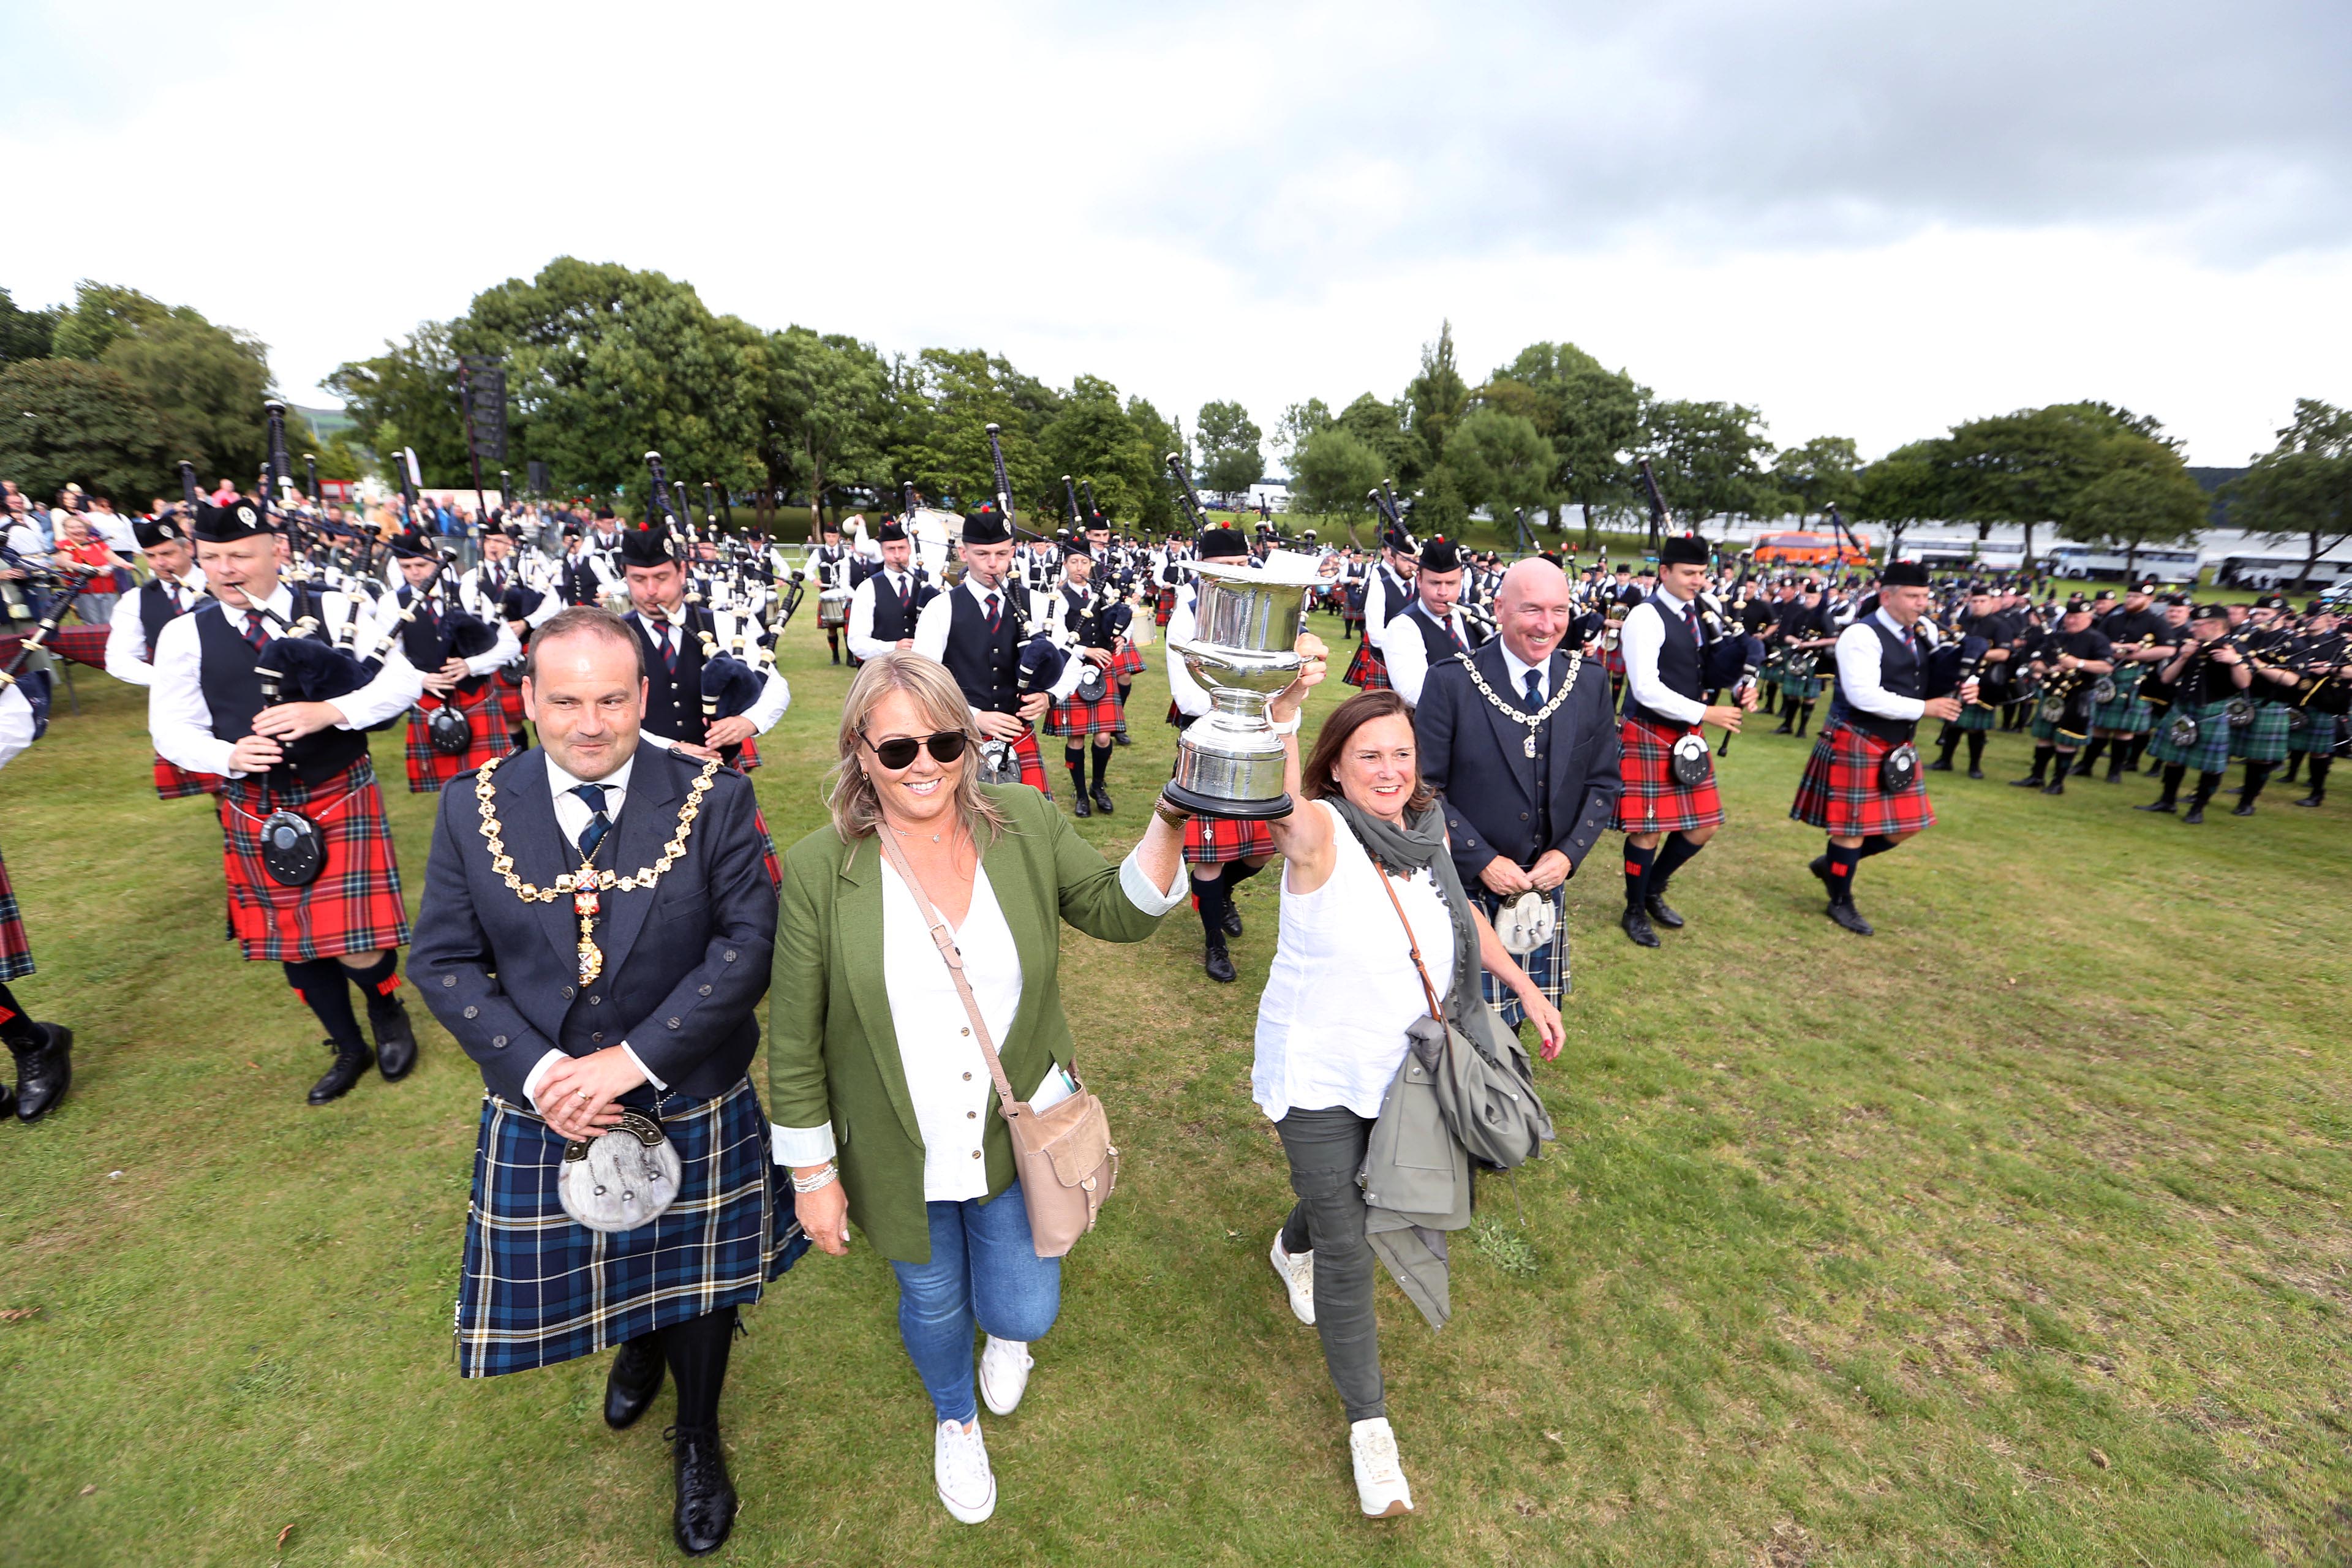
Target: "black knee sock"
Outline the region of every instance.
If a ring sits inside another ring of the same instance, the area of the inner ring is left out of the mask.
[[[1197,910],[1205,934],[1212,944],[1223,942],[1223,916],[1232,900],[1221,868],[1195,868],[1192,878],[1192,886]]]
[[[281,964],[289,983],[317,1016],[331,1040],[346,1047],[364,1044],[352,1005],[343,965],[337,959],[328,958]]]
[[[1897,847],[1899,841],[1890,835],[1882,834],[1866,837],[1855,851],[1857,858],[1864,858],[1886,852]]]
[[[2148,743],[2149,738],[2147,734],[2137,734],[2131,739],[2128,755],[2128,760],[2126,765],[2127,770],[2137,769]]]
[[[1704,848],[1704,843],[1693,842],[1687,835],[1678,831],[1668,836],[1658,848],[1644,890],[1645,898],[1663,898],[1669,880],[1674,874]]]
[[[2323,796],[2326,779],[2332,763],[2332,757],[2323,753],[2312,753],[2309,757],[2309,786],[2310,795],[2315,798]]]
[[[1112,746],[1108,744],[1097,744],[1092,751],[1092,763],[1091,773],[1093,788],[1097,791],[1103,788],[1107,769],[1112,752]]]
[[[350,982],[360,988],[372,1011],[390,1002],[400,983],[397,969],[397,950],[386,949],[379,955],[375,962],[363,968],[342,967]]]
[[[1937,742],[1939,760],[1949,764],[1964,733],[1956,723],[1947,721],[1938,736]]]
[[[676,1426],[680,1432],[711,1432],[717,1429],[719,1400],[729,1363],[737,1320],[737,1309],[729,1306],[656,1331],[676,1385],[677,1404]]]
[[[1814,701],[1806,701],[1801,704],[1795,733],[1799,736],[1804,735],[1811,719],[1815,706]]]
[[[1982,731],[1970,731],[1966,735],[1969,766],[1971,770],[1979,770],[1988,733]]]
[[[1255,865],[1242,859],[1226,863],[1222,881],[1229,891],[1258,874],[1264,868],[1264,863]]]
[[[2261,795],[2275,764],[2272,763],[2249,762],[2245,766],[2244,790],[2240,803],[2244,805],[2252,805]]]
[[[2127,766],[2128,742],[2118,738],[2110,755],[2107,776],[2110,782],[2120,780]]]
[[[0,1042],[19,1052],[38,1048],[46,1043],[46,1034],[21,1008],[9,988],[4,984],[0,984]]]
[[[2221,772],[2200,772],[2198,784],[2191,802],[2192,809],[2201,810],[2218,791],[2225,780],[2225,773]]]
[[[2075,754],[2074,770],[2086,775],[2094,771],[2100,757],[2109,743],[2108,737],[2094,737]]]
[[[2290,752],[2286,759],[2282,772],[2279,776],[2283,782],[2290,783],[2296,782],[2298,773],[2305,754],[2299,752]]]
[[[1071,776],[1073,791],[1083,795],[1086,791],[1086,749],[1082,743],[1066,745],[1065,764]]]
[[[1827,858],[1830,863],[1828,883],[1830,903],[1850,905],[1853,901],[1853,887],[1856,867],[1863,854],[1860,847],[1843,847],[1832,843],[1828,846]]]
[[[2177,803],[2179,789],[2186,773],[2185,764],[2174,763],[2164,766],[2161,774],[2162,786],[2158,805],[2172,805]]]
[[[1628,910],[1640,910],[1644,903],[1648,880],[1657,856],[1657,847],[1636,847],[1629,839],[1624,847],[1625,901]]]
[[[2055,753],[2054,744],[2038,743],[2034,749],[2029,777],[2036,781],[2044,780],[2052,758]]]

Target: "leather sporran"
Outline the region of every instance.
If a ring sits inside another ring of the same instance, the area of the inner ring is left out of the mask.
[[[910,895],[948,968],[989,1068],[1012,1142],[1015,1166],[1038,1258],[1066,1257],[1079,1237],[1093,1228],[1102,1205],[1115,1188],[1118,1160],[1101,1103],[1070,1070],[1071,1095],[1040,1110],[1015,1098],[946,923],[929,899],[886,826],[877,839]]]
[[[263,822],[260,832],[262,867],[273,881],[289,888],[306,887],[322,873],[325,857],[322,833],[315,822],[297,811],[282,807],[273,811]]]
[[[982,741],[979,750],[980,783],[1009,785],[1022,782],[1020,763],[1013,742],[997,740]]]
[[[1920,768],[1919,755],[1915,745],[1906,742],[1893,748],[1882,760],[1879,772],[1879,781],[1883,792],[1891,795],[1904,793],[1917,784]]]
[[[676,1202],[682,1175],[681,1159],[656,1121],[633,1109],[625,1109],[620,1125],[588,1142],[568,1142],[557,1175],[558,1198],[566,1213],[586,1228],[606,1234],[633,1230],[657,1218]]]
[[[1106,685],[1102,667],[1090,660],[1085,660],[1082,673],[1074,695],[1082,701],[1092,703],[1100,701],[1106,694]]]
[[[425,715],[429,743],[436,752],[444,755],[464,755],[472,744],[472,726],[468,716],[451,702],[445,702]]]
[[[2187,751],[2193,749],[2198,743],[2201,728],[2200,721],[2195,715],[2185,713],[2175,713],[2166,723],[2164,736],[2167,744],[2175,750]]]
[[[1670,749],[1670,772],[1675,783],[1685,788],[1695,787],[1706,780],[1711,774],[1711,751],[1704,737],[1697,733],[1687,733],[1677,739]]]

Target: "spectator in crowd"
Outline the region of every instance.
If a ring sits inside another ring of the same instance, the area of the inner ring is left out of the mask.
[[[76,610],[87,625],[107,626],[121,593],[114,573],[128,573],[128,561],[118,553],[94,531],[82,514],[60,508],[54,562],[60,572],[71,573],[91,568],[100,568],[101,574],[92,579],[89,589],[76,598]]]

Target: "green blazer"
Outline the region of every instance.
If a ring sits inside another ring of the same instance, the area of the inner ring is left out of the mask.
[[[881,850],[870,838],[845,844],[829,825],[801,839],[786,853],[769,1002],[767,1114],[780,1126],[808,1127],[832,1122],[850,1217],[884,1257],[919,1264],[930,1258],[923,1184],[925,1152],[908,1087],[884,979]],[[998,1042],[1000,1058],[1017,1090],[1042,1080],[1050,1064],[1070,1065],[1074,1047],[1057,986],[1061,921],[1101,940],[1136,943],[1151,934],[1158,919],[1135,907],[1121,888],[1118,868],[1081,838],[1051,800],[1027,785],[984,785],[1008,823],[982,859],[1021,958],[1022,995],[1009,1037]],[[1016,1178],[1009,1133],[1001,1116],[991,1115],[983,1139],[989,1200],[1002,1194]],[[984,1066],[975,1042],[974,1070]]]

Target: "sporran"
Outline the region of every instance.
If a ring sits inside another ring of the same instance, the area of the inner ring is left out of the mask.
[[[659,1217],[677,1198],[682,1174],[681,1160],[656,1121],[633,1109],[625,1109],[621,1124],[592,1141],[568,1142],[557,1174],[558,1197],[566,1213],[586,1228],[606,1234],[633,1230]]]
[[[1557,929],[1557,917],[1549,895],[1539,890],[1530,890],[1498,904],[1492,923],[1506,950],[1521,958],[1534,952],[1552,940]]]
[[[1705,782],[1711,774],[1711,751],[1704,737],[1697,733],[1688,733],[1674,742],[1670,753],[1670,771],[1676,784],[1686,788],[1696,786]]]
[[[1915,786],[1918,780],[1920,766],[1918,752],[1915,745],[1906,742],[1891,750],[1881,762],[1879,781],[1883,792],[1891,795],[1902,793]]]

